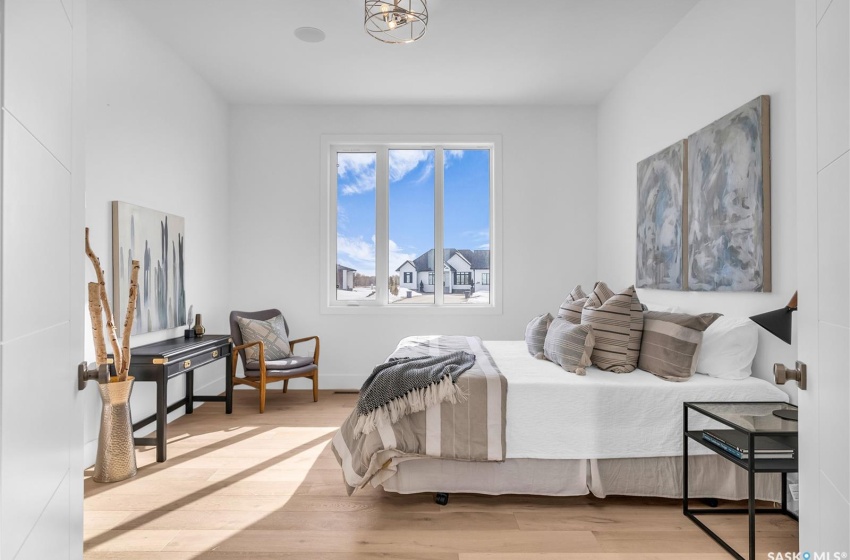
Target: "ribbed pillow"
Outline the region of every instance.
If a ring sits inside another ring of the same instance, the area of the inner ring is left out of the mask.
[[[583,307],[587,300],[587,296],[583,291],[581,285],[577,285],[570,293],[559,308],[558,317],[564,319],[569,322],[577,325],[581,323],[581,315]]]
[[[292,357],[291,349],[286,333],[285,322],[281,314],[267,321],[237,317],[237,321],[245,344],[253,342],[262,341],[264,346],[264,357],[266,361],[272,361]],[[245,356],[248,363],[259,362],[259,346],[253,346],[245,349]]]
[[[547,313],[536,317],[529,322],[526,328],[525,335],[525,340],[529,353],[535,357],[539,357],[543,355],[544,343],[548,329],[553,320],[551,314]]]
[[[546,335],[544,344],[543,357],[557,364],[567,371],[582,375],[586,374],[586,367],[591,365],[591,356],[595,341],[593,328],[589,325],[575,325],[562,318],[557,318],[552,322]]]
[[[591,362],[601,369],[618,373],[632,372],[637,366],[640,352],[643,326],[643,310],[633,285],[619,294],[615,294],[602,282],[598,282],[583,309],[581,323],[592,325],[596,339]]]
[[[640,369],[647,371],[663,379],[673,381],[686,381],[695,373],[703,338],[703,332],[722,315],[714,313],[707,313],[696,316],[687,314],[652,311],[645,311],[644,316],[643,334],[638,365]]]

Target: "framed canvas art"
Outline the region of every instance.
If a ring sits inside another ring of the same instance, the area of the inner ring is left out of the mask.
[[[185,222],[182,217],[122,202],[114,201],[112,205],[113,217],[113,278],[116,326],[121,330],[128,300],[131,264],[133,259],[140,262],[138,299],[132,334],[144,333],[183,326],[187,318],[184,274]]]
[[[770,157],[769,96],[760,96],[690,136],[688,140],[688,244],[687,281],[688,289],[696,291],[738,291],[771,292],[770,227]]]
[[[637,226],[636,287],[673,290],[686,289],[686,254],[685,246],[687,221],[684,216],[686,205],[688,175],[686,166],[688,145],[685,139],[637,163]]]

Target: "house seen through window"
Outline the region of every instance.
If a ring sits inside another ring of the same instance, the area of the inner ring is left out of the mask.
[[[491,197],[492,183],[491,148],[458,149],[446,147],[400,148],[377,146],[356,151],[339,148],[332,151],[332,162],[336,167],[336,302],[360,302],[378,305],[490,305]],[[442,255],[435,252],[439,224],[442,224]],[[386,213],[376,210],[385,195]]]

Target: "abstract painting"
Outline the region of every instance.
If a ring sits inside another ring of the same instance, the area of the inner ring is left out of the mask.
[[[113,278],[116,327],[122,328],[128,300],[131,264],[134,259],[140,262],[138,300],[132,334],[144,333],[183,326],[187,320],[184,275],[184,218],[123,202],[113,201]]]
[[[770,243],[770,157],[769,96],[760,96],[690,136],[688,140],[688,289],[696,291],[736,291],[769,292],[771,288]]]
[[[687,141],[683,140],[637,163],[637,232],[636,287],[673,290],[682,290],[685,286],[685,276],[683,268],[685,257],[683,228],[687,226],[683,215],[687,184]]]

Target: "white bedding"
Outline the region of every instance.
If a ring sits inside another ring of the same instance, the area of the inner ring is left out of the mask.
[[[616,374],[589,367],[586,376],[576,376],[547,361],[530,357],[523,341],[484,341],[501,372],[508,379],[506,443],[507,458],[563,459],[599,459],[677,456],[682,454],[682,403],[688,401],[788,401],[788,396],[772,384],[753,377],[741,380],[720,379],[698,374],[685,382],[664,381],[641,369],[627,374]],[[697,420],[705,417],[691,414],[690,429],[702,429],[717,424]],[[702,446],[691,445],[690,453],[709,453]]]

